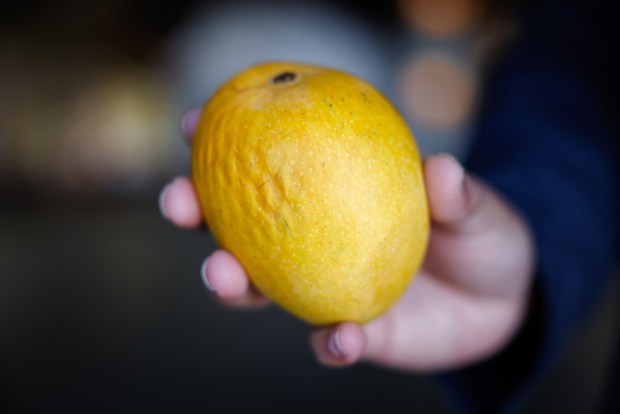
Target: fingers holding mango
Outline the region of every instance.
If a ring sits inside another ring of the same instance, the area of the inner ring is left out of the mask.
[[[269,303],[268,299],[255,289],[250,282],[246,272],[241,264],[233,255],[226,251],[222,250],[216,250],[212,255],[205,259],[201,268],[201,274],[203,282],[209,291],[213,292],[220,301],[222,303],[228,306],[238,308],[260,308],[265,306]]]
[[[194,228],[199,227],[202,223],[202,216],[197,196],[193,185],[189,178],[185,177],[178,177],[162,189],[159,196],[159,206],[161,214],[177,226],[183,228]]]
[[[367,342],[366,335],[363,329],[360,325],[350,322],[346,322],[331,327],[318,329],[314,330],[310,336],[310,344],[313,351],[318,362],[325,366],[336,368],[345,367],[349,366],[357,362],[362,358],[365,351]]]

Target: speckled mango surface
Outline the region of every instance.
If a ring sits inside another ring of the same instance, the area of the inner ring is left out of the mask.
[[[277,62],[258,65],[241,72],[224,84],[204,108],[192,148],[192,175],[205,220],[221,247],[233,253],[244,266],[253,284],[270,299],[301,319],[316,325],[327,325],[343,321],[366,322],[385,312],[404,292],[421,263],[428,239],[429,217],[420,156],[407,125],[391,104],[374,88],[358,78],[334,70],[302,64]]]

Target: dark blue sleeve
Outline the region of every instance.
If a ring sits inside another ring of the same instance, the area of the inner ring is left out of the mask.
[[[502,412],[515,407],[552,363],[581,319],[599,298],[609,281],[614,258],[618,217],[618,151],[612,113],[605,98],[606,88],[613,88],[616,84],[604,82],[607,74],[617,75],[606,66],[604,39],[598,38],[595,30],[586,19],[588,11],[564,1],[529,9],[523,24],[523,35],[495,70],[487,85],[476,140],[466,164],[470,171],[488,182],[521,212],[532,230],[536,244],[537,270],[528,317],[523,327],[513,342],[499,355],[474,366],[440,376],[439,380],[450,390],[458,405],[470,412]]]

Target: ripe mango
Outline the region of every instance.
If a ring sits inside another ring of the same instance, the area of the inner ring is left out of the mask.
[[[231,252],[242,263],[254,285],[271,300],[298,317],[314,325],[327,325],[344,321],[364,323],[383,313],[401,296],[419,267],[425,252],[429,231],[429,216],[420,155],[406,123],[387,99],[366,82],[340,71],[300,63],[272,62],[251,67],[235,75],[221,87],[204,107],[192,148],[192,177],[206,222],[221,247]]]

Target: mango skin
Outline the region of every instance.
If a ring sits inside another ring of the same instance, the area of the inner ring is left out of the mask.
[[[406,123],[391,104],[369,84],[351,75],[322,67],[286,62],[272,62],[248,68],[227,81],[204,107],[192,148],[192,175],[205,220],[221,247],[231,252],[242,263],[252,282],[262,293],[291,313],[313,325],[328,325],[344,321],[364,323],[380,315],[396,302],[410,283],[424,257],[429,231],[429,216],[420,155]]]

